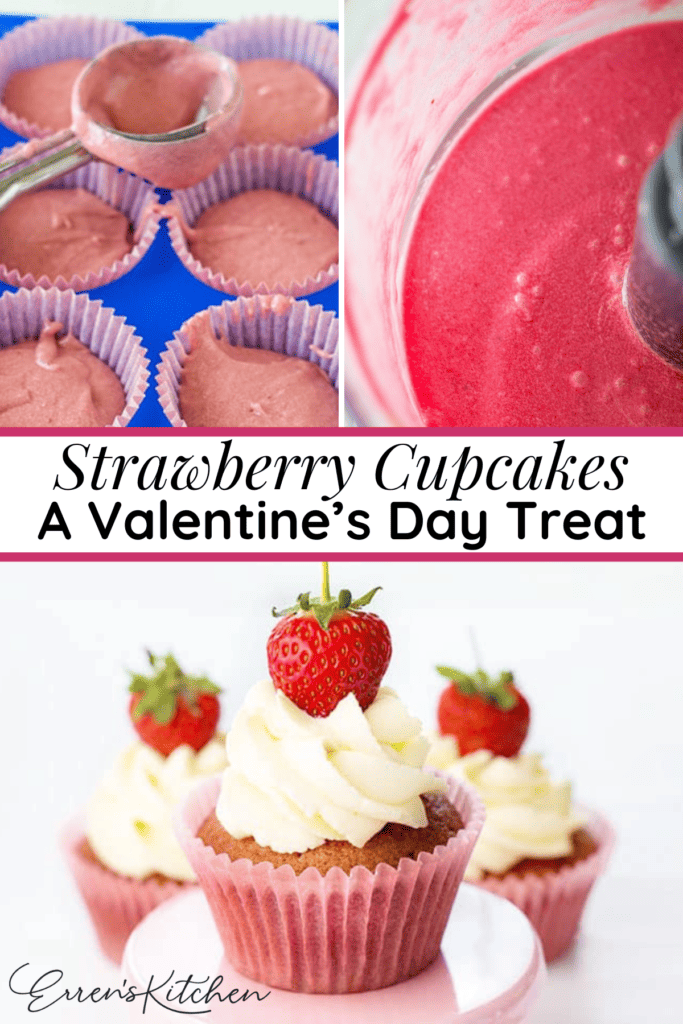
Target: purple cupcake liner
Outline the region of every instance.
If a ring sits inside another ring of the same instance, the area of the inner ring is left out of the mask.
[[[135,176],[100,161],[92,162],[63,176],[45,187],[51,189],[84,189],[125,215],[133,225],[135,241],[131,250],[113,264],[88,273],[84,278],[78,273],[67,279],[60,275],[53,281],[43,274],[37,279],[32,275],[0,263],[0,280],[17,288],[54,287],[76,291],[91,290],[116,280],[134,268],[150,248],[158,230],[161,216],[157,206],[157,195],[152,185]],[[29,156],[31,143],[14,146],[1,152],[0,159],[18,155],[25,151]]]
[[[386,987],[414,976],[434,961],[471,851],[481,830],[486,812],[474,789],[448,778],[448,797],[463,819],[463,828],[444,845],[419,853],[416,859],[402,858],[397,867],[381,863],[374,871],[355,865],[348,874],[335,865],[324,876],[313,866],[296,875],[290,864],[277,867],[265,862],[255,864],[245,857],[235,860],[206,846],[197,834],[206,818],[214,811],[220,787],[219,777],[194,790],[175,816],[176,834],[194,869],[206,897],[229,962],[242,974],[271,986],[301,992],[338,993],[366,991]]]
[[[339,322],[334,313],[319,306],[312,307],[304,300],[298,301],[282,295],[258,296],[225,301],[221,306],[209,307],[211,323],[215,333],[237,346],[263,349],[308,360],[323,369],[333,386],[338,389],[339,366],[338,335]],[[167,344],[161,357],[156,378],[157,392],[162,409],[173,427],[186,427],[180,412],[178,395],[184,362],[190,350],[188,327],[194,317],[186,321]]]
[[[129,324],[111,308],[103,308],[101,300],[91,300],[87,295],[53,288],[47,290],[36,288],[32,290],[22,289],[16,293],[6,292],[0,298],[0,348],[5,348],[24,339],[38,338],[47,320],[62,323],[64,331],[70,333],[113,370],[121,382],[126,400],[124,410],[107,426],[126,427],[138,409],[147,389],[149,376],[146,352],[133,326]]]
[[[339,34],[323,25],[294,18],[270,16],[224,23],[209,29],[195,41],[200,44],[224,54],[237,62],[261,58],[289,60],[300,64],[313,72],[338,96],[339,92]],[[297,140],[297,145],[302,148],[312,147],[338,133],[339,120],[337,115],[307,135]]]
[[[107,46],[143,36],[140,31],[124,23],[96,18],[66,16],[58,18],[41,18],[21,24],[6,34],[0,41],[0,97],[4,94],[6,83],[14,72],[66,59],[92,59]],[[53,133],[53,129],[34,124],[15,114],[0,102],[0,121],[17,134],[26,138],[47,137]]]
[[[339,202],[339,177],[337,164],[311,152],[283,146],[260,145],[236,148],[215,172],[196,186],[171,193],[186,225],[192,228],[202,214],[211,206],[245,192],[261,189],[269,189],[296,196],[312,203],[326,217],[338,224]],[[233,277],[227,280],[222,273],[205,266],[191,254],[179,217],[175,216],[171,204],[168,226],[172,247],[187,270],[204,283],[215,289],[234,295],[281,294],[298,297],[322,290],[338,280],[339,272],[338,262],[300,282],[278,283],[271,287],[262,282],[239,282]]]

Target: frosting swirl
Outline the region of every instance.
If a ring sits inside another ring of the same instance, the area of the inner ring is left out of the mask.
[[[176,806],[201,779],[219,773],[226,765],[225,747],[222,738],[215,737],[197,753],[188,745],[178,747],[166,758],[144,743],[136,741],[121,754],[96,791],[88,807],[86,835],[91,848],[105,866],[124,876],[141,879],[157,873],[179,881],[195,881],[196,877],[174,834],[171,818]]]
[[[418,719],[411,716],[394,691],[382,686],[373,703],[364,713],[352,693],[345,697],[327,717],[314,718],[300,709],[267,679],[251,688],[227,738],[228,765],[224,774],[215,816],[234,838],[253,837],[259,844],[281,853],[305,852],[329,840],[345,840],[359,848],[390,821],[422,828],[428,823],[420,794],[445,791],[444,782],[422,769],[428,746]]]
[[[572,834],[587,821],[572,805],[571,784],[567,781],[554,783],[542,763],[542,756],[536,753],[522,754],[513,758],[495,757],[488,751],[480,750],[459,759],[456,745],[451,737],[439,737],[433,744],[427,756],[427,763],[440,768],[469,783],[477,789],[486,807],[486,820],[465,873],[467,881],[477,881],[487,873],[502,874],[526,858],[541,859],[565,857],[573,852]]]

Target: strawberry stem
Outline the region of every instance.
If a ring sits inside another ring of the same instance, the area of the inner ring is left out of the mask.
[[[329,562],[322,562],[322,579],[321,602],[326,603],[330,602],[331,598],[329,571]]]

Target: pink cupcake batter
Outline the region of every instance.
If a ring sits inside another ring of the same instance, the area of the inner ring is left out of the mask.
[[[115,373],[75,338],[70,333],[58,340],[55,336],[62,331],[62,324],[49,322],[45,326],[38,340],[24,340],[0,350],[0,426],[15,428],[54,427],[101,427],[109,425],[125,408],[125,395],[121,384]]]
[[[562,428],[683,427],[683,376],[657,358],[641,341],[629,322],[621,296],[635,226],[638,190],[646,170],[664,146],[673,121],[683,110],[683,22],[641,25],[600,38],[564,53],[528,74],[494,100],[458,140],[430,186],[415,225],[405,265],[403,314],[408,364],[419,405],[427,425]]]
[[[336,96],[312,71],[292,61],[271,59],[255,59],[239,63],[239,72],[243,83],[245,99],[243,117],[238,140],[242,143],[274,143],[295,144],[322,126],[337,114],[338,104]]]
[[[268,189],[255,189],[211,206],[202,213],[193,229],[185,228],[191,253],[203,266],[223,274],[226,280],[233,278],[240,284],[249,283],[255,286],[263,283],[271,289],[278,285],[287,289],[296,282],[302,283],[338,262],[338,228],[312,204],[297,196]]]
[[[182,416],[188,427],[272,428],[303,427],[325,428],[338,426],[338,397],[328,378],[318,366],[305,360],[269,351],[232,346],[223,338],[215,338],[208,313],[194,317],[188,326],[192,348],[186,359],[180,383],[179,402]]]
[[[11,112],[32,124],[55,132],[71,126],[71,95],[74,82],[89,60],[85,59],[65,59],[40,66],[14,72],[7,81],[1,101]]]
[[[111,265],[131,251],[133,244],[133,233],[127,217],[84,189],[47,189],[18,196],[0,215],[0,263],[10,270],[17,270],[22,274],[32,274],[37,281],[43,276],[52,282],[61,276],[67,281],[77,274],[81,277]]]

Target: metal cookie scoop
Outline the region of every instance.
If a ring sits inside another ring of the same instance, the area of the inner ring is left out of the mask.
[[[73,126],[46,139],[32,140],[0,165],[0,210],[21,193],[35,189],[96,158],[112,163],[167,188],[184,188],[196,183],[213,171],[232,148],[240,125],[243,91],[236,65],[224,56],[177,37],[163,36],[139,39],[108,47],[85,67],[74,84],[72,98]]]
[[[641,188],[634,242],[625,284],[625,299],[630,318],[643,341],[658,355],[678,370],[683,372],[683,121],[675,129],[665,151],[651,167]]]

